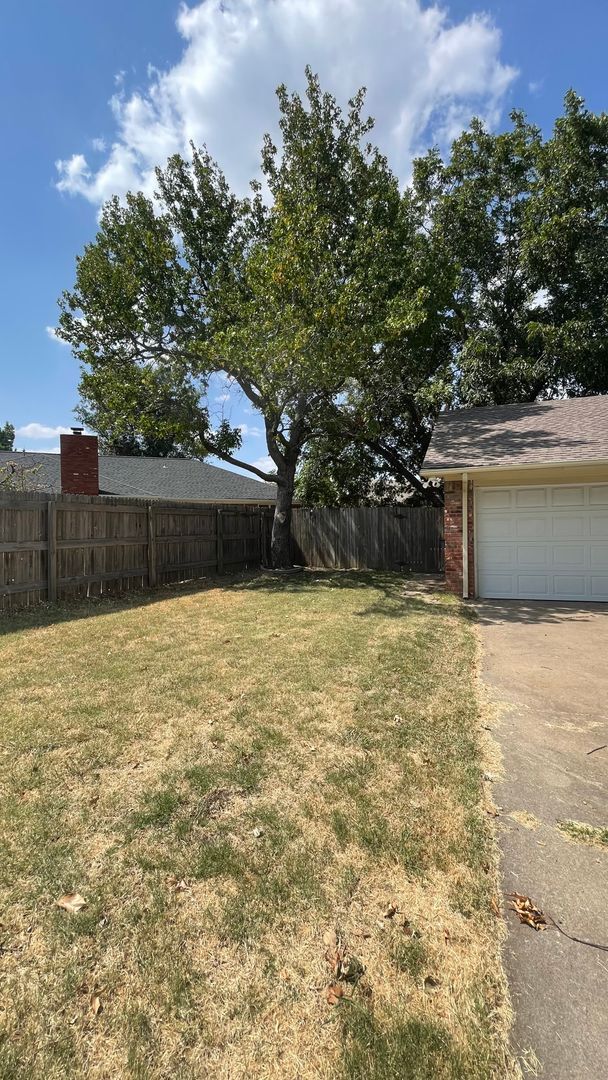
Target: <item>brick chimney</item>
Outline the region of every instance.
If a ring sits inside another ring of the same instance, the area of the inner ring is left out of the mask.
[[[83,435],[83,428],[73,427],[71,435],[60,435],[61,481],[61,493],[72,494],[99,495],[98,440],[96,436]]]

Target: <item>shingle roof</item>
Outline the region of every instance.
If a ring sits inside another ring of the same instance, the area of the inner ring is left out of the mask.
[[[99,456],[99,487],[102,494],[196,501],[200,500],[221,502],[242,501],[265,503],[275,502],[276,485],[245,477],[235,472],[192,459],[113,456]],[[27,467],[41,467],[34,478],[37,489],[52,492],[60,492],[60,454],[0,451],[0,466],[10,460],[17,460]]]
[[[423,465],[423,472],[429,476],[436,470],[473,468],[557,462],[608,460],[608,395],[556,400],[527,404],[484,407],[451,411],[439,415]]]

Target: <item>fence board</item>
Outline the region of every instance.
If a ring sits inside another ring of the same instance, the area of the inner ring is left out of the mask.
[[[421,572],[439,572],[443,570],[443,509],[432,507],[381,506],[374,507],[294,509],[292,523],[293,561],[312,566],[339,569],[376,569]]]

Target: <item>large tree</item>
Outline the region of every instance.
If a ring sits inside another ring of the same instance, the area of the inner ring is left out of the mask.
[[[403,197],[383,155],[366,141],[372,124],[362,116],[364,91],[355,95],[344,113],[308,70],[306,100],[279,87],[281,148],[266,136],[262,154],[263,185],[254,184],[251,199],[237,199],[208,153],[193,148],[190,161],[176,155],[157,175],[158,195],[129,194],[123,205],[115,197],[103,208],[98,235],[77,261],[76,287],[63,295],[59,334],[72,345],[84,366],[80,385],[84,414],[94,427],[112,418],[112,437],[164,438],[193,453],[211,453],[278,485],[272,539],[273,565],[289,565],[290,518],[296,473],[304,447],[341,425],[347,430],[373,408],[373,389],[390,376],[399,352],[403,386],[408,385],[408,364],[413,364],[413,387],[426,379],[428,363],[404,343],[409,334],[423,335],[430,293],[409,271],[418,265],[421,236],[413,200]],[[234,381],[264,421],[271,472],[240,459],[241,432],[224,420],[214,428],[206,397],[209,377],[218,371]]]
[[[537,183],[527,206],[525,257],[533,285],[542,292],[543,303],[539,313],[537,332],[554,385],[562,392],[575,395],[608,392],[608,163],[608,114],[590,112],[580,97],[571,91],[566,95],[564,114],[557,119],[552,136],[541,147],[537,157]]]
[[[455,404],[462,405],[502,404],[564,394],[602,393],[608,391],[608,306],[605,283],[608,270],[608,115],[590,113],[572,90],[566,95],[564,111],[547,140],[518,110],[511,114],[511,129],[499,134],[490,133],[478,119],[453,144],[446,163],[435,150],[415,163],[413,187],[416,195],[425,207],[431,246],[452,256],[458,267],[451,307]]]
[[[473,120],[469,129],[454,141],[448,161],[444,162],[436,149],[415,162],[413,185],[416,196],[425,209],[433,249],[448,254],[458,266],[448,312],[452,330],[454,404],[475,405],[531,400],[544,390],[550,377],[541,342],[534,330],[538,315],[539,291],[525,257],[527,206],[535,181],[541,138],[539,130],[528,123],[520,112],[512,113],[512,130],[498,134],[490,133],[479,120]]]

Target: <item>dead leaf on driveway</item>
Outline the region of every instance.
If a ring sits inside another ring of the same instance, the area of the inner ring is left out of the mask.
[[[521,922],[527,925],[538,931],[548,929],[548,924],[544,914],[540,909],[536,907],[530,897],[517,893],[507,894],[511,907],[517,914]]]
[[[88,902],[78,893],[73,893],[69,894],[65,894],[56,901],[56,906],[61,908],[72,914],[78,913],[86,904]]]

